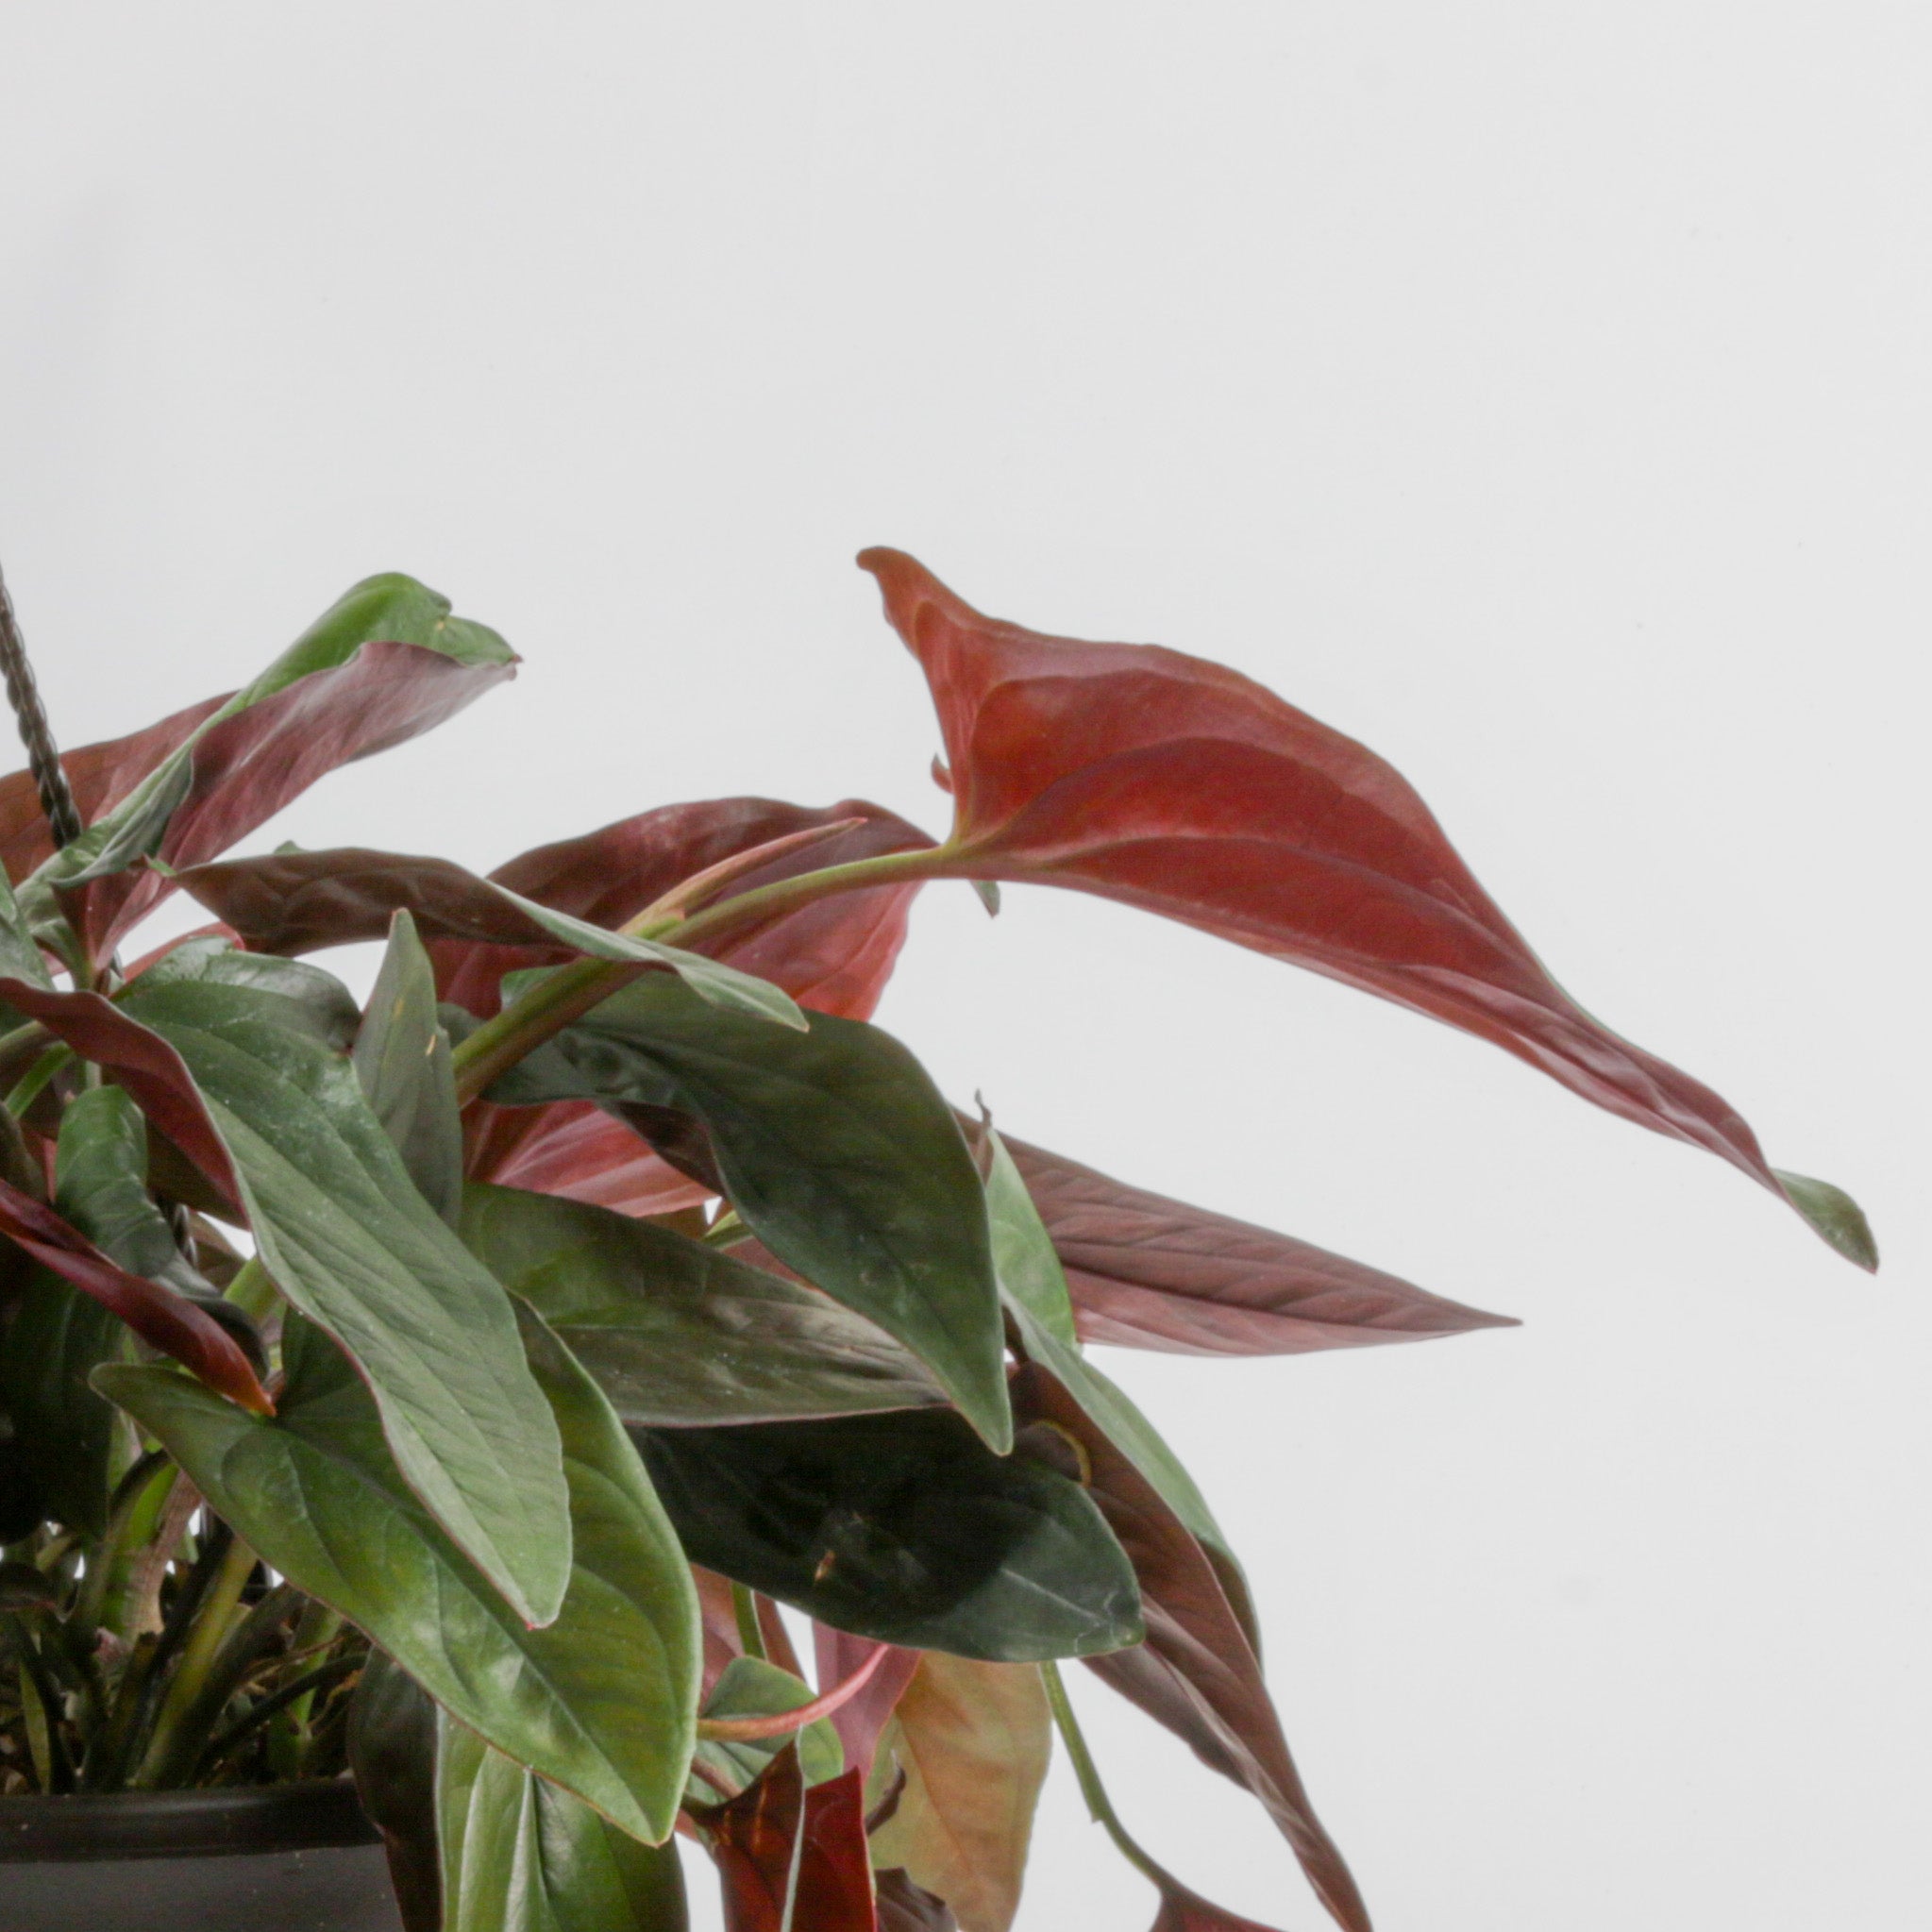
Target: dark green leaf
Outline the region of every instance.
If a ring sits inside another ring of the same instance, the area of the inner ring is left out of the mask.
[[[702,1121],[733,1206],[778,1259],[913,1349],[992,1447],[1002,1452],[1012,1443],[999,1306],[979,1177],[958,1125],[917,1061],[893,1037],[866,1024],[814,1013],[808,1033],[778,1029],[703,1004],[676,979],[649,974],[607,1000],[499,1082],[488,1098],[515,1104],[588,1098],[675,1110]]]
[[[814,1422],[710,1429],[634,1430],[659,1494],[693,1560],[796,1605],[830,1625],[885,1641],[1001,1662],[1105,1652],[1139,1640],[1138,1596],[1127,1560],[1080,1486],[1021,1456],[998,1457],[950,1411],[926,1410]]]
[[[137,1011],[143,1000],[168,987],[189,984],[215,984],[230,989],[233,1011],[247,1011],[271,1023],[310,1035],[339,1051],[347,1051],[357,1035],[362,1017],[348,988],[332,973],[302,962],[242,950],[223,937],[209,935],[186,939],[145,969],[124,1005]]]
[[[915,1357],[877,1328],[825,1297],[656,1224],[558,1197],[471,1184],[464,1191],[461,1234],[499,1282],[535,1305],[595,1377],[626,1422],[675,1426],[802,1419],[941,1403],[945,1397]]]
[[[445,1909],[443,1932],[683,1932],[687,1923],[682,1877],[675,1844],[647,1845],[621,1832],[581,1802],[517,1764],[445,1716],[440,1724],[436,1794]]]
[[[397,1466],[435,1516],[531,1623],[548,1622],[562,1598],[569,1565],[568,1520],[554,1421],[526,1366],[508,1296],[424,1201],[361,1092],[347,1061],[262,1014],[264,996],[253,988],[190,979],[155,983],[148,973],[130,988],[126,1008],[167,1038],[188,1065],[233,1158],[264,1268],[290,1300],[345,1346],[375,1395]]]
[[[451,1069],[449,1038],[439,1023],[433,969],[409,914],[400,910],[393,916],[387,949],[356,1039],[352,1062],[368,1103],[396,1147],[416,1188],[445,1221],[455,1223],[461,1209],[462,1185],[462,1129]]]
[[[0,868],[0,978],[18,978],[47,988],[53,984],[46,965],[29,929],[28,919],[2,868]]]
[[[808,1786],[839,1776],[846,1768],[844,1748],[830,1719],[819,1719],[803,1729],[751,1740],[699,1739],[696,1757],[735,1790],[748,1787],[787,1744],[798,1743],[800,1773]],[[815,1701],[818,1693],[790,1672],[758,1656],[739,1655],[728,1664],[701,1707],[704,1718],[738,1718],[761,1716],[798,1708]],[[697,1778],[689,1789],[694,1802],[714,1804],[718,1791]]]
[[[362,1808],[382,1833],[395,1898],[408,1932],[443,1932],[435,1799],[438,1706],[405,1672],[381,1651],[371,1649],[351,1702],[346,1737],[347,1755]]]
[[[115,1425],[114,1410],[88,1384],[94,1367],[126,1357],[129,1331],[120,1319],[87,1294],[47,1270],[36,1270],[20,1301],[0,1356],[0,1383],[47,1504],[60,1520],[95,1537],[105,1532]],[[210,1291],[183,1257],[162,1215],[145,1190],[146,1128],[132,1097],[117,1087],[101,1086],[77,1094],[62,1117],[57,1153],[56,1210],[123,1268],[187,1293]]]
[[[639,1463],[609,1405],[562,1345],[527,1309],[519,1317],[535,1377],[563,1432],[576,1557],[562,1612],[547,1628],[529,1629],[434,1523],[403,1481],[385,1446],[374,1405],[338,1351],[311,1326],[291,1316],[285,1342],[289,1382],[275,1420],[254,1420],[169,1369],[120,1366],[99,1370],[96,1385],[162,1441],[216,1510],[274,1568],[355,1621],[445,1709],[510,1755],[574,1791],[629,1833],[656,1841],[670,1831],[692,1752],[700,1665],[697,1609],[688,1570]]]

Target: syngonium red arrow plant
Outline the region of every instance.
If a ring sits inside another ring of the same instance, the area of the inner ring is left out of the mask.
[[[1876,1265],[1864,1218],[1838,1189],[1770,1168],[1745,1121],[1712,1091],[1606,1030],[1556,986],[1395,770],[1235,672],[1167,649],[1057,639],[982,616],[899,552],[863,556],[935,696],[954,816],[944,841],[864,800],[813,810],[749,797],[658,808],[476,875],[442,860],[356,848],[223,857],[322,772],[416,734],[512,673],[503,640],[401,577],[359,584],[253,684],[124,739],[39,767],[0,783],[1,1229],[4,1239],[0,1774],[10,1793],[236,1784],[353,1771],[416,1932],[682,1926],[678,1830],[715,1858],[733,1932],[1008,1926],[1055,1726],[1097,1817],[1160,1892],[1157,1932],[1240,1928],[1128,1838],[1074,1722],[1057,1665],[1075,1656],[1266,1807],[1337,1924],[1366,1932],[1368,1908],[1308,1798],[1268,1693],[1243,1571],[1195,1485],[1085,1345],[1251,1355],[1425,1338],[1500,1323],[1360,1263],[1123,1184],[952,1111],[903,1045],[868,1023],[928,881],[1064,885],[1120,899],[1360,987],[1496,1042],[1610,1112],[1720,1154],[1795,1207],[1842,1255]],[[128,964],[119,949],[144,914],[184,890],[217,922]],[[375,938],[387,948],[368,1002],[300,955]],[[776,1604],[814,1620],[814,1688]]]

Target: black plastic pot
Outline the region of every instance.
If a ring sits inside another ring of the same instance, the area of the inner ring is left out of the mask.
[[[383,1851],[347,1779],[229,1790],[0,1799],[0,1932],[401,1932]]]

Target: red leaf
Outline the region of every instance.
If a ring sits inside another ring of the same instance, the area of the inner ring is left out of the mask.
[[[1148,1638],[1141,1646],[1083,1660],[1102,1679],[1191,1746],[1204,1763],[1255,1795],[1291,1845],[1315,1890],[1336,1922],[1351,1932],[1370,1932],[1367,1908],[1342,1856],[1317,1818],[1288,1750],[1254,1652],[1212,1563],[1195,1538],[1140,1474],[1042,1368],[1028,1364],[1013,1384],[1016,1419],[1048,1420],[1071,1435],[1084,1449],[1091,1470],[1090,1494],[1127,1553],[1140,1586]]]
[[[791,850],[731,882],[718,903],[779,880],[888,852],[930,847],[929,836],[882,807],[850,799],[818,811],[753,797],[667,806],[522,855],[490,874],[493,881],[540,903],[609,929],[620,926],[689,878],[738,853],[798,832],[855,817],[865,822],[801,849]],[[843,893],[741,928],[698,949],[778,983],[801,1003],[842,1016],[868,1018],[897,959],[916,882]],[[497,1011],[497,985],[504,971],[567,959],[568,949],[553,945],[512,949],[434,948],[444,997],[486,1018]]]
[[[927,834],[880,807],[849,799],[818,811],[758,798],[733,798],[666,807],[521,856],[491,874],[494,881],[543,904],[607,927],[619,926],[687,879],[748,849],[805,830],[857,816],[865,822],[733,880],[719,902],[776,880],[878,854],[930,846]],[[465,1113],[471,1178],[560,1194],[643,1216],[665,1213],[708,1198],[708,1191],[658,1158],[636,1135],[586,1102],[502,1110],[479,1101]],[[844,1017],[869,1018],[902,945],[916,883],[868,888],[818,901],[736,931],[697,949],[776,983],[802,1004]],[[505,971],[567,959],[567,949],[552,945],[510,948],[431,941],[442,996],[486,1018],[499,1009],[498,985]]]
[[[959,1932],[958,1923],[947,1904],[913,1882],[902,1869],[894,1868],[875,1873],[880,1932]]]
[[[828,1685],[848,1682],[881,1651],[892,1653],[875,1670],[864,1688],[833,1713],[832,1721],[839,1736],[848,1765],[869,1778],[881,1734],[919,1664],[919,1652],[876,1641],[814,1622],[814,1635],[817,1683]]]
[[[91,823],[117,805],[232,694],[224,694],[192,706],[125,738],[94,743],[63,754],[61,761],[83,822]],[[53,853],[52,841],[33,778],[23,770],[0,779],[0,859],[14,882],[24,879]]]
[[[133,1097],[149,1119],[209,1181],[227,1204],[237,1206],[241,1196],[229,1154],[184,1063],[172,1045],[97,993],[50,991],[15,979],[0,979],[0,1000],[39,1022],[83,1057],[101,1067]]]
[[[1169,1876],[1161,1884],[1162,1906],[1151,1932],[1274,1932],[1271,1928],[1235,1914],[1193,1893]]]
[[[750,1788],[732,1801],[701,1815],[721,1876],[728,1932],[878,1932],[863,1811],[863,1782],[856,1770],[802,1791],[795,1746],[787,1746]],[[789,1922],[784,1913],[788,1894],[793,1902]]]
[[[210,728],[194,746],[193,785],[169,821],[159,857],[181,870],[208,862],[265,821],[331,769],[395,746],[431,729],[514,671],[508,662],[465,663],[426,646],[375,639],[364,643],[342,664],[308,673]],[[179,744],[226,698],[208,701],[128,739],[85,748],[68,760],[102,796],[98,805],[81,799],[83,816],[95,817]],[[113,875],[86,887],[84,925],[92,951],[104,958],[127,930],[174,891],[174,881],[159,871],[142,869]],[[23,856],[39,842],[23,840]]]
[[[1783,1184],[1742,1118],[1714,1092],[1605,1029],[1562,992],[1468,869],[1414,790],[1387,763],[1231,669],[1159,647],[1092,643],[1043,635],[976,613],[907,555],[873,548],[858,560],[880,580],[888,617],[925,669],[939,714],[956,802],[950,874],[1070,885],[1164,915],[1392,1000],[1503,1046],[1608,1112],[1716,1152],[1795,1205],[1841,1253],[1874,1267],[1869,1234],[1843,1198],[1821,1201],[1814,1184]]]
[[[107,1308],[150,1345],[178,1360],[209,1386],[258,1415],[272,1415],[274,1407],[239,1344],[211,1316],[176,1291],[122,1268],[52,1210],[0,1180],[0,1231],[49,1268]]]
[[[1196,1355],[1288,1353],[1425,1338],[1517,1323],[1428,1293],[1390,1275],[1287,1236],[1122,1184],[1066,1158],[1007,1136],[1008,1147],[1064,1263],[1080,1335],[1090,1341]]]

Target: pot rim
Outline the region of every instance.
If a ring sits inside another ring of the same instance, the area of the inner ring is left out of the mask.
[[[0,1864],[271,1854],[377,1843],[380,1836],[362,1809],[351,1778],[344,1777],[259,1787],[69,1796],[28,1795],[0,1798]]]

